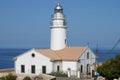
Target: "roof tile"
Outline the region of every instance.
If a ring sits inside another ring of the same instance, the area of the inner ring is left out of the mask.
[[[39,52],[39,53],[44,55],[48,57],[52,60],[70,60],[74,61],[72,60],[77,60],[80,55],[85,51],[87,47],[67,47],[61,50],[58,50],[54,51],[56,50],[46,49],[35,49],[35,51]]]

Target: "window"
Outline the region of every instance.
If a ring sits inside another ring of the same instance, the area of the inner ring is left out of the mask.
[[[33,57],[35,57],[35,54],[33,53],[30,55]]]
[[[57,72],[61,71],[60,70],[60,66],[58,64],[57,68]]]
[[[89,64],[87,64],[87,74],[91,73],[90,72],[89,68]]]
[[[21,73],[25,73],[25,65],[21,65]]]
[[[87,59],[89,59],[89,51],[87,54]]]
[[[62,13],[63,11],[63,9],[55,9],[55,13],[59,13],[57,12]]]
[[[65,22],[65,19],[63,23],[64,26],[68,24]]]
[[[45,74],[46,74],[46,66],[42,66],[42,73]]]
[[[78,63],[81,63],[81,60],[79,58]]]
[[[65,44],[67,44],[67,39],[65,39]]]
[[[82,74],[83,72],[83,67],[82,64],[80,69],[82,70],[80,70]]]
[[[32,65],[31,68],[31,73],[34,74],[35,74],[35,65]]]

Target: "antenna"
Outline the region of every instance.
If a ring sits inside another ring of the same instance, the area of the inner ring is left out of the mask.
[[[60,3],[60,0],[58,0],[58,3]]]
[[[58,0],[58,5],[60,5],[60,0]]]
[[[98,44],[97,42],[96,49],[96,55],[95,66],[95,71],[97,71],[96,66],[97,68],[97,64],[98,54]]]

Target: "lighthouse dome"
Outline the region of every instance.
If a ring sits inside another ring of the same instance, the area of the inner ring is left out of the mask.
[[[63,11],[63,9],[61,5],[60,4],[59,2],[55,8],[55,13],[62,13]]]

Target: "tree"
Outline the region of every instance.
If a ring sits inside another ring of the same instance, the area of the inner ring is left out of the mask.
[[[97,70],[100,74],[101,75],[104,77],[106,77],[107,80],[113,80],[115,78],[119,78],[120,76],[120,54],[118,54],[118,56],[117,54],[115,58],[108,59],[107,61],[103,62],[104,63],[100,66],[98,66]]]

